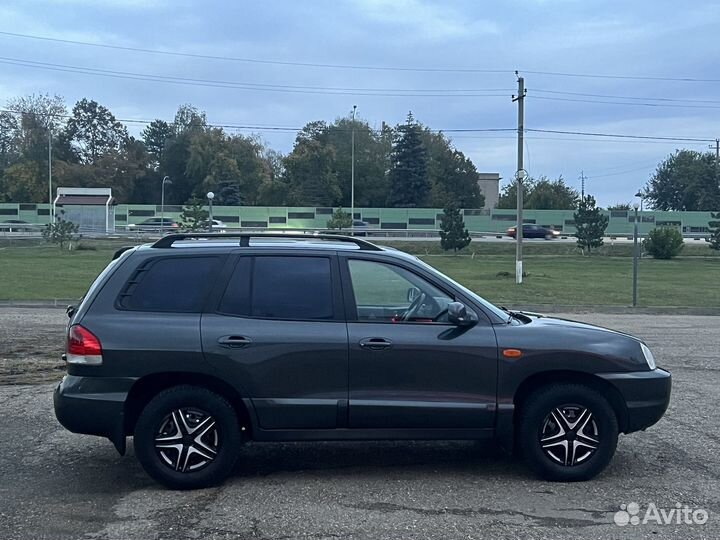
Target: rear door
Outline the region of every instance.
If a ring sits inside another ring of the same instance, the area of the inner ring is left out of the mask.
[[[325,250],[314,252],[291,250],[282,252],[245,249],[234,257],[230,277],[219,293],[216,309],[203,314],[202,325],[203,349],[207,360],[246,397],[252,400],[260,427],[264,429],[326,429],[346,426],[348,389],[348,357],[347,334],[343,311],[337,256]]]

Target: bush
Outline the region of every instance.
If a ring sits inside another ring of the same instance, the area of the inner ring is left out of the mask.
[[[656,259],[670,259],[678,255],[682,250],[684,246],[682,234],[677,230],[673,228],[656,228],[651,231],[648,236],[643,242],[643,246],[646,251]]]
[[[46,224],[42,231],[42,235],[46,242],[58,244],[61,250],[66,244],[70,244],[75,239],[79,229],[78,225],[63,219],[62,216],[57,216],[55,222]]]
[[[344,212],[342,208],[338,208],[333,214],[331,218],[327,221],[326,228],[329,229],[348,229],[352,227],[352,218],[348,212]]]

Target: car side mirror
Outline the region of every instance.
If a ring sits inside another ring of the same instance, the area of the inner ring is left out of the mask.
[[[466,306],[460,302],[450,302],[447,307],[448,313],[448,322],[457,326],[473,326],[477,321],[477,317],[467,310]]]
[[[407,298],[408,302],[412,303],[413,302],[420,296],[420,291],[418,288],[414,287],[410,287],[407,291]]]

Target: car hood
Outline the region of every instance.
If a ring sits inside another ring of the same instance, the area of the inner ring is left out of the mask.
[[[642,340],[633,335],[628,333],[599,326],[572,320],[548,316],[547,315],[528,311],[514,311],[514,313],[523,315],[531,319],[534,324],[545,327],[556,327],[571,328],[594,331],[607,333],[630,338],[641,343]]]

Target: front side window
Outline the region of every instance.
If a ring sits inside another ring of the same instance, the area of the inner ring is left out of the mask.
[[[226,314],[250,317],[297,320],[332,320],[334,316],[330,259],[326,257],[262,256],[258,257],[242,257],[236,266],[219,307],[219,311]]]
[[[130,310],[171,312],[199,312],[207,291],[219,262],[219,257],[172,257],[152,260],[142,265],[134,274],[119,297],[119,307]]]
[[[350,259],[348,263],[357,312],[357,319],[361,321],[384,322],[421,322],[425,323],[440,322],[447,322],[447,306],[454,299],[412,272],[398,266],[372,261]]]

